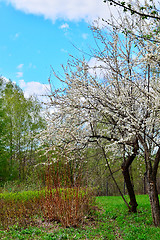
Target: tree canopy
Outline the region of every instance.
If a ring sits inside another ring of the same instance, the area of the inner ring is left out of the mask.
[[[0,80],[1,87],[0,92],[1,92],[0,119],[1,137],[0,135],[1,147],[0,163],[1,165],[0,169],[1,173],[1,183],[7,180],[11,180],[19,178],[21,181],[25,176],[25,170],[36,161],[35,156],[35,151],[39,145],[38,139],[34,138],[45,126],[45,121],[41,113],[41,105],[36,99],[32,98],[26,99],[22,90],[16,85],[10,81],[6,82],[2,77]]]

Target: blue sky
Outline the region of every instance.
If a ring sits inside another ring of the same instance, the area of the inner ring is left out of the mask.
[[[91,22],[98,17],[107,17],[107,6],[103,2],[103,0],[64,0],[0,0],[0,27],[1,31],[0,44],[0,74],[5,77],[14,81],[22,88],[27,96],[34,93],[37,94],[43,94],[51,72],[51,66],[57,71],[61,72],[61,64],[66,64],[69,54],[79,56],[83,54],[75,49],[72,44],[85,51],[88,47],[94,45],[92,34],[88,27],[88,22]],[[55,86],[58,87],[58,81],[54,79]]]

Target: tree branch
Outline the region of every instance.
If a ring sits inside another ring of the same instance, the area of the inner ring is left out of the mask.
[[[147,14],[143,13],[132,8],[130,4],[129,3],[127,7],[125,4],[125,2],[121,2],[112,0],[104,0],[105,4],[107,1],[110,2],[111,5],[114,4],[117,6],[119,6],[123,8],[125,12],[126,11],[130,11],[132,15],[135,14],[136,14],[142,17],[143,18],[152,18],[158,20],[160,20],[160,17],[158,16]],[[154,15],[155,14],[158,12],[154,11]]]

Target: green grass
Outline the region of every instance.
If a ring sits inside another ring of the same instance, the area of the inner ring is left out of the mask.
[[[10,227],[7,231],[1,230],[0,233],[0,239],[26,239],[24,240],[31,239],[43,239],[50,240],[69,239],[67,240],[76,239],[95,239],[103,240],[107,239],[111,240],[113,239],[136,240],[160,240],[160,229],[153,226],[152,222],[150,206],[149,199],[147,195],[143,195],[141,196],[137,196],[138,206],[138,213],[134,214],[133,213],[129,213],[121,197],[97,197],[96,202],[100,209],[94,213],[94,219],[86,219],[85,223],[81,224],[79,228],[63,228],[60,224],[51,222],[53,223],[40,222],[38,226],[31,226],[26,229],[15,226]]]
[[[12,192],[5,191],[2,193],[0,193],[0,201],[1,199],[8,200],[12,200],[17,201],[21,200],[25,201],[26,200],[30,200],[35,198],[38,199],[42,196],[45,196],[45,194],[50,192],[50,190],[44,189],[39,191],[35,191],[29,190],[31,191]],[[59,188],[59,190],[62,195],[66,194],[71,195],[75,194],[76,190],[72,188]],[[87,195],[87,190],[89,193],[90,189],[83,190],[83,188],[79,190],[79,194],[85,195],[86,193]],[[55,189],[52,189],[52,193],[56,192],[55,191]]]
[[[111,236],[107,235],[108,239],[115,239],[136,240],[140,239],[147,240],[159,240],[160,238],[160,228],[155,228],[152,222],[151,211],[150,206],[149,199],[147,195],[141,195],[137,196],[137,200],[139,205],[137,214],[129,213],[121,198],[119,197],[101,197],[97,198],[97,202],[104,208],[103,219],[103,220],[106,219],[106,224],[111,229]],[[114,235],[115,234],[114,238],[111,237],[114,231]]]
[[[6,192],[0,193],[0,199],[9,200],[13,200],[17,201],[22,200],[29,200],[35,198],[39,198],[41,194],[45,194],[45,191],[43,190],[41,191],[30,191],[14,192]]]

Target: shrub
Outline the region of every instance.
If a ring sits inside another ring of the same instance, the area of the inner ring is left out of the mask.
[[[56,221],[61,223],[63,227],[70,227],[72,226],[77,227],[85,218],[90,212],[92,208],[93,201],[93,197],[91,191],[86,187],[81,187],[80,177],[77,178],[77,182],[73,182],[73,176],[72,178],[69,166],[60,162],[53,164],[47,165],[46,172],[46,186],[44,190],[38,191],[34,191],[12,192],[10,193],[6,192],[0,193],[0,225],[5,228],[16,224],[24,227],[30,225],[36,224],[35,218],[36,216],[45,218],[48,221]]]
[[[7,200],[1,199],[0,202],[1,207],[0,210],[0,223],[3,228],[8,228],[9,226],[16,225],[23,226],[25,227],[34,223],[34,216],[40,213],[39,202],[34,200],[29,200],[25,201],[21,200],[17,201],[13,200]]]
[[[61,222],[62,226],[65,227],[72,227],[70,226],[76,227],[81,223],[90,212],[92,208],[93,198],[90,191],[87,189],[82,188],[78,187],[70,188],[66,188],[62,189],[58,187],[54,189],[54,193],[51,189],[51,191],[47,191],[46,195],[42,204],[42,211],[45,218],[50,221],[54,221]]]

